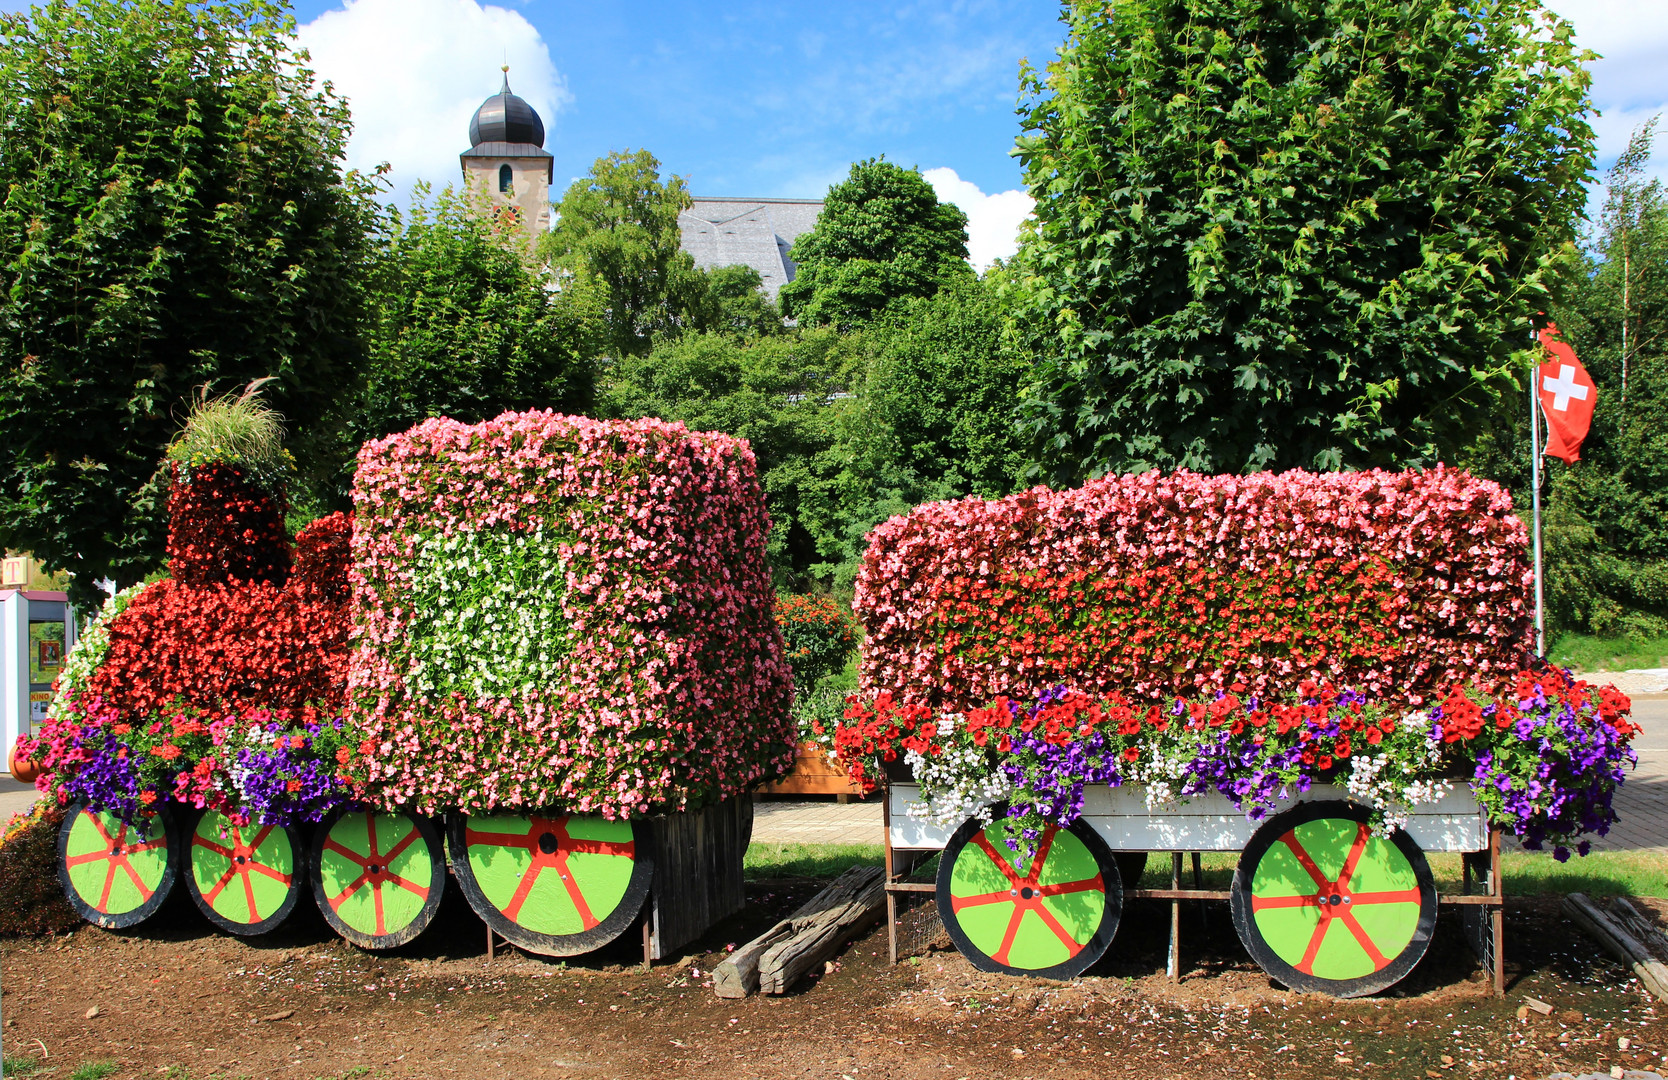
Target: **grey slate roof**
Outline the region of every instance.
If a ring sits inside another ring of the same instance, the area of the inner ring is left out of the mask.
[[[781,199],[743,199],[694,196],[692,207],[679,215],[682,246],[703,270],[738,264],[751,266],[759,272],[764,290],[775,301],[782,285],[794,278],[795,265],[787,256],[795,238],[812,228],[823,207],[823,200]]]

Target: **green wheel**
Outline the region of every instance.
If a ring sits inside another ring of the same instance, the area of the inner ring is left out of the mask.
[[[1349,998],[1374,993],[1393,985],[1413,969],[1428,948],[1437,912],[1436,892],[1427,862],[1417,845],[1402,831],[1388,839],[1371,835],[1369,810],[1344,802],[1307,802],[1274,817],[1253,835],[1238,864],[1229,899],[1237,932],[1252,957],[1272,978],[1296,990]]]
[[[389,949],[413,940],[429,925],[440,905],[446,881],[446,864],[439,834],[430,820],[405,813],[343,809],[325,818],[314,833],[310,871],[314,900],[327,922],[347,940],[366,949]]]
[[[1068,979],[1081,973],[1106,953],[1121,916],[1122,887],[1119,869],[1104,841],[1081,818],[1066,829],[1048,826],[1026,865],[1016,866],[997,823],[987,828],[977,819],[969,819],[954,834],[941,855],[936,888],[937,909],[951,939],[961,953],[982,971]]]
[[[133,927],[151,917],[169,897],[178,875],[180,845],[171,814],[164,808],[133,826],[104,811],[93,810],[82,802],[71,803],[57,835],[57,873],[68,902],[86,921],[110,929]]]
[[[646,902],[653,876],[653,859],[632,823],[593,816],[496,815],[468,816],[453,815],[448,830],[452,864],[463,896],[490,928],[518,946],[542,955],[567,956],[591,952],[615,939],[633,924]]]
[[[306,881],[304,867],[298,864],[305,849],[298,832],[291,828],[261,824],[240,825],[215,810],[203,811],[190,835],[188,888],[191,898],[209,921],[226,932],[241,936],[260,935],[278,927],[294,909]]]

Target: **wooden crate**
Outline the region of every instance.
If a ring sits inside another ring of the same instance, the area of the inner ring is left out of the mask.
[[[815,795],[862,796],[861,786],[852,782],[843,766],[836,760],[825,754],[816,743],[802,742],[796,745],[797,756],[792,772],[782,780],[759,788],[760,793],[771,795]]]

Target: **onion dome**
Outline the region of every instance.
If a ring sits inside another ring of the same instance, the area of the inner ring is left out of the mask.
[[[506,67],[501,91],[485,100],[472,117],[469,128],[470,147],[478,147],[485,143],[510,144],[542,148],[545,136],[544,126],[537,112],[525,101],[510,91]]]

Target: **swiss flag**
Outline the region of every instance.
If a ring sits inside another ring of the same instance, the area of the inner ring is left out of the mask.
[[[1579,460],[1579,448],[1589,431],[1597,396],[1596,386],[1570,346],[1556,339],[1557,327],[1550,324],[1538,334],[1540,341],[1552,358],[1536,369],[1537,394],[1548,423],[1549,437],[1544,453],[1570,463]]]

